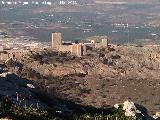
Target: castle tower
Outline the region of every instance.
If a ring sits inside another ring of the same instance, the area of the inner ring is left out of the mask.
[[[73,44],[75,45],[71,45],[71,53],[80,57],[81,56],[83,55],[82,51],[83,53],[82,49],[83,49],[81,44]]]
[[[108,47],[108,39],[109,38],[105,37],[103,38],[102,39],[102,44],[104,47]]]
[[[52,33],[52,47],[56,47],[62,45],[62,38],[61,33]]]

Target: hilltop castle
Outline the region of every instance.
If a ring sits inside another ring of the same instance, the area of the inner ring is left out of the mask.
[[[105,36],[100,36],[98,37],[102,40],[99,42],[98,42],[95,40],[90,40],[90,43],[83,43],[73,42],[75,43],[69,42],[63,42],[62,39],[62,34],[60,33],[52,33],[52,48],[57,50],[59,51],[66,52],[70,52],[75,55],[80,57],[81,56],[85,55],[88,49],[91,48],[97,48],[104,47],[108,47],[108,38]]]

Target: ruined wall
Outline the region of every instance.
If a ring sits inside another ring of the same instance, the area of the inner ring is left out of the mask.
[[[101,43],[95,43],[95,48],[106,47],[108,47],[108,45]]]
[[[95,45],[96,46],[92,46],[96,48],[104,47],[108,47],[108,38],[106,37],[101,36],[103,37],[100,38],[101,42],[100,43],[95,41],[96,40],[91,40],[91,43]]]
[[[86,50],[93,50],[91,49],[95,48],[95,43],[85,43],[84,45],[86,46]]]
[[[97,48],[104,47],[102,43],[95,43],[95,48]]]
[[[71,46],[73,45],[60,45],[59,47],[58,45],[56,49],[59,51],[66,52],[70,52],[71,50]]]
[[[86,47],[81,45],[82,44],[74,44],[72,45],[61,45],[56,47],[56,50],[64,52],[70,52],[74,55],[78,56],[82,56],[83,54],[83,50],[85,54],[86,50]]]
[[[14,59],[19,59],[27,53],[27,51],[19,49],[14,49],[10,50],[7,50],[3,52],[0,53],[0,60],[4,61],[11,58]]]
[[[81,44],[75,44],[71,46],[71,53],[78,56],[82,56],[83,54],[83,48]]]

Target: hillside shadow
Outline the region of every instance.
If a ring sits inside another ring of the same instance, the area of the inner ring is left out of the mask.
[[[102,108],[100,109],[90,106],[84,106],[71,101],[66,101],[68,100],[61,99],[55,96],[52,96],[52,97],[48,94],[43,92],[35,83],[30,80],[22,78],[13,73],[9,73],[5,75],[3,76],[5,77],[0,77],[0,83],[1,81],[0,90],[0,96],[2,97],[7,96],[14,101],[23,106],[26,105],[30,106],[32,103],[33,107],[38,107],[37,104],[38,103],[39,103],[39,107],[43,107],[49,109],[49,111],[53,114],[58,116],[64,119],[71,119],[76,114],[78,115],[87,113],[94,114],[99,113],[109,114],[111,111],[111,106],[108,106],[107,110]],[[26,85],[29,84],[35,86],[35,88],[31,88]],[[20,100],[21,102],[21,103],[19,102]]]
[[[17,103],[22,106],[27,105],[25,106],[29,106],[31,105],[36,108],[40,108],[47,109],[47,111],[53,115],[54,115],[65,120],[72,120],[74,117],[76,115],[81,116],[79,115],[88,114],[92,115],[101,114],[108,115],[113,113],[113,106],[111,106],[109,105],[104,108],[97,108],[93,106],[87,106],[75,103],[75,102],[70,101],[63,99],[60,98],[54,95],[51,96],[51,95],[46,92],[45,92],[35,83],[31,80],[23,78],[20,77],[13,73],[7,73],[9,74],[4,74],[3,78],[2,75],[0,77],[0,83],[1,81],[0,88],[0,99],[5,96],[9,97],[11,99],[16,103]],[[140,105],[136,104],[135,104],[137,109],[141,111],[142,111],[144,120],[147,118],[151,118],[148,114],[148,112],[146,108]],[[28,84],[34,86],[28,86]],[[38,102],[38,107],[37,105]]]
[[[51,98],[48,97],[49,98],[44,99],[44,96],[39,94],[40,95],[36,95],[40,98],[41,96],[42,98],[41,100],[46,103],[49,107],[51,113],[55,114],[60,117],[67,120],[71,120],[75,114],[76,115],[89,114],[93,115],[98,114],[102,114],[102,113],[106,115],[111,114],[111,113],[113,109],[112,109],[113,107],[108,105],[107,108],[98,108],[91,106],[86,106],[78,104],[77,104],[74,102],[62,99],[55,96],[51,96],[53,97]],[[55,102],[56,100],[56,104]],[[45,96],[46,97],[48,96]]]
[[[57,115],[62,118],[63,118],[67,119],[66,118],[70,120],[74,115],[91,114],[93,115],[98,114],[102,114],[102,113],[106,115],[110,114],[113,110],[113,107],[109,105],[105,106],[105,108],[98,108],[91,106],[87,106],[79,104],[78,104],[75,102],[68,100],[63,99],[58,97],[57,96],[52,94],[52,96],[50,96],[50,94],[42,92],[37,94],[36,95],[37,99],[40,99],[41,100],[48,105],[51,112],[52,113]],[[81,101],[77,99],[76,101]]]

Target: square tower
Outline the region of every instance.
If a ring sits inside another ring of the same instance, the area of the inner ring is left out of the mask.
[[[81,44],[73,44],[75,45],[71,45],[71,53],[80,57],[81,56],[83,55],[83,49]]]
[[[61,33],[52,33],[52,47],[56,47],[62,45],[62,38]]]
[[[108,39],[109,38],[105,37],[103,38],[102,39],[102,44],[104,47],[108,47]]]

